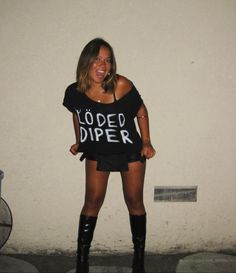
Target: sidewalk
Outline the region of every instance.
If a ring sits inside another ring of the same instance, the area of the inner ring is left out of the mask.
[[[209,272],[220,273],[236,273],[236,256],[223,254],[211,253],[197,253],[195,254],[159,255],[147,254],[145,259],[146,269],[146,273],[205,273]],[[75,256],[50,256],[28,255],[2,255],[0,257],[0,273],[67,273],[73,273],[75,265]],[[132,272],[130,267],[132,260],[132,255],[122,255],[116,254],[104,256],[99,256],[91,254],[90,261],[90,273],[127,273]]]

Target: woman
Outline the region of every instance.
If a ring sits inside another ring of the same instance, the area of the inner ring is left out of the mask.
[[[112,47],[104,39],[96,38],[88,43],[84,48],[80,56],[77,69],[77,81],[69,86],[66,90],[63,105],[72,112],[76,143],[71,146],[70,151],[73,155],[82,152],[81,160],[85,159],[86,183],[86,188],[84,204],[81,213],[79,227],[76,272],[89,272],[88,258],[89,250],[99,211],[104,201],[110,171],[118,171],[121,175],[124,197],[129,213],[133,244],[134,243],[133,272],[144,272],[144,253],[146,233],[146,214],[143,199],[143,189],[146,160],[156,155],[151,143],[149,131],[148,113],[141,97],[132,82],[123,76],[116,74],[116,62]],[[140,134],[136,131],[134,119],[137,117]]]

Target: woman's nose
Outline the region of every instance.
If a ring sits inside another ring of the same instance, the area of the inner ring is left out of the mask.
[[[105,65],[106,64],[106,60],[105,59],[101,59],[100,61],[100,65]]]

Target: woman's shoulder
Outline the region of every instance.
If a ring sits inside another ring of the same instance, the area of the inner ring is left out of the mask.
[[[76,82],[71,83],[69,86],[68,85],[65,91],[66,95],[70,96],[75,97],[81,96],[82,92],[78,91],[78,83]]]
[[[76,91],[77,86],[77,82],[75,82],[71,83],[68,87],[67,85],[66,91],[68,92],[72,92]]]
[[[84,99],[84,94],[82,92],[78,91],[78,87],[76,86],[78,86],[77,82],[73,82],[75,83],[72,83],[68,86],[67,87],[65,91],[65,98],[72,101],[79,101],[77,100],[82,101],[80,100]]]
[[[126,94],[130,92],[133,86],[132,80],[131,82],[128,78],[127,78],[121,75],[117,75],[117,83],[115,92],[116,94],[117,99],[119,99],[126,95]]]

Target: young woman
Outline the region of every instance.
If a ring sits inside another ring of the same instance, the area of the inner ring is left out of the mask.
[[[109,175],[113,171],[120,172],[122,181],[124,197],[129,213],[133,245],[134,243],[133,272],[138,273],[144,272],[144,253],[146,233],[146,214],[143,199],[143,189],[146,161],[156,155],[151,143],[147,110],[139,93],[132,82],[123,76],[116,74],[116,63],[113,49],[107,42],[100,38],[96,38],[88,43],[84,48],[80,56],[77,69],[77,81],[69,86],[66,90],[63,105],[72,112],[76,143],[71,146],[70,151],[73,155],[82,152],[81,161],[85,158],[86,186],[85,199],[81,213],[79,227],[76,272],[89,272],[88,255],[99,211],[103,203],[105,197]],[[135,125],[134,118],[138,119],[139,134]]]

